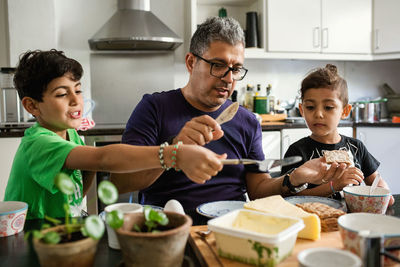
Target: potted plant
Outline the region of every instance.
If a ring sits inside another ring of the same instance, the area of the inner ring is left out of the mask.
[[[122,227],[116,230],[117,235],[123,256],[124,266],[150,266],[155,267],[160,266],[164,267],[173,266],[181,266],[183,260],[184,252],[192,223],[192,219],[188,216],[173,212],[164,212],[153,210],[150,206],[145,206],[143,213],[139,213],[125,214]]]
[[[46,216],[44,219],[54,225],[52,228],[50,224],[43,224],[42,229],[28,232],[25,237],[33,236],[33,245],[39,259],[40,265],[43,267],[57,266],[55,267],[69,266],[92,266],[94,261],[94,257],[99,239],[103,236],[105,227],[103,222],[97,215],[91,215],[84,219],[80,218],[70,218],[70,212],[69,205],[64,202],[65,220],[64,225],[60,220]],[[102,181],[98,187],[98,195],[101,201],[107,204],[112,204],[118,199],[118,192],[115,186],[109,181]],[[63,173],[59,173],[55,178],[55,184],[61,192],[69,196],[73,193],[74,185],[69,176]],[[116,228],[120,227],[123,223],[123,215],[120,211],[116,210],[107,214],[106,221],[111,227]]]

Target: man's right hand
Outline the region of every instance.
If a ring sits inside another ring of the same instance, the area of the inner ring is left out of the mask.
[[[176,142],[181,141],[185,144],[196,144],[202,146],[214,140],[217,140],[223,136],[224,134],[220,126],[214,119],[207,115],[196,117],[186,123],[177,136],[174,138],[173,143],[178,143]]]

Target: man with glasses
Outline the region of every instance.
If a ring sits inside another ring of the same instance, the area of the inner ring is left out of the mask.
[[[208,19],[198,27],[191,40],[190,51],[185,57],[186,67],[190,75],[189,81],[184,88],[144,96],[131,115],[122,138],[123,143],[138,145],[159,145],[167,142],[177,147],[177,164],[179,168],[179,142],[204,146],[217,153],[231,159],[244,158],[263,160],[261,127],[255,116],[241,106],[233,119],[221,126],[215,121],[216,117],[232,103],[229,99],[237,82],[245,77],[247,70],[243,65],[245,43],[243,31],[237,21],[231,18],[222,18],[214,17]],[[250,165],[226,165],[219,173],[209,174],[204,173],[203,179],[192,180],[179,171],[162,168],[130,174],[113,174],[111,179],[122,193],[140,190],[139,203],[163,206],[169,199],[176,199],[183,205],[185,212],[192,216],[195,224],[204,223],[196,213],[196,207],[203,203],[221,200],[246,200],[245,193],[252,199],[288,192],[290,188],[281,185],[284,178],[271,179],[269,174],[258,171],[258,166]],[[317,175],[320,171],[320,161],[297,169],[288,179],[294,188],[306,182],[305,176],[317,183]]]

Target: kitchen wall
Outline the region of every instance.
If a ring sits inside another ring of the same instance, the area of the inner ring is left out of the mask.
[[[7,22],[6,1],[4,0],[0,0],[0,66],[9,66],[9,62],[8,55],[7,50],[8,52],[8,26]]]
[[[11,65],[15,64],[19,54],[25,50],[38,48],[47,49],[52,43],[52,34],[45,34],[54,26],[54,47],[65,51],[67,55],[76,59],[83,65],[85,72],[82,82],[84,86],[86,97],[90,97],[91,84],[90,79],[90,52],[87,41],[108,19],[115,11],[117,7],[117,0],[71,0],[67,1],[41,0],[32,1],[24,0],[8,0],[13,5],[10,21],[16,25],[20,25],[18,33],[11,33],[10,39],[15,38],[13,45],[19,45],[11,50]],[[323,66],[327,63],[332,63],[338,66],[340,72],[348,81],[350,92],[350,99],[354,100],[363,97],[376,97],[380,95],[379,85],[386,82],[400,93],[400,60],[365,62],[357,62],[301,60],[265,60],[249,59],[244,63],[249,70],[247,77],[237,85],[237,89],[241,90],[249,83],[254,84],[261,83],[263,89],[268,83],[272,83],[273,93],[278,99],[290,99],[296,95],[301,81],[311,69]],[[186,84],[188,77],[184,63],[184,56],[188,46],[187,39],[189,35],[189,19],[187,9],[187,0],[151,0],[151,10],[157,16],[181,37],[185,37],[186,43],[175,50],[174,79],[175,88]],[[0,0],[0,15],[4,10],[4,0]],[[0,24],[0,40],[5,36]],[[42,12],[29,12],[40,6]],[[154,90],[167,90],[172,88],[154,88]],[[0,57],[2,47],[0,42]],[[30,34],[24,35],[28,30]]]

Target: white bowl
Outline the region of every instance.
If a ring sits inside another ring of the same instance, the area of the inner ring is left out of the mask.
[[[384,246],[400,246],[400,218],[398,218],[381,214],[363,213],[351,213],[339,217],[338,221],[339,229],[344,248],[354,253],[359,256],[361,256],[361,251],[360,247],[361,237],[359,234],[361,231],[365,232],[369,232],[372,234],[382,234],[384,237]],[[400,256],[400,251],[395,251],[391,253],[394,254],[398,257]],[[385,258],[385,265],[391,264],[388,258]]]
[[[298,218],[264,213],[245,209],[238,209],[208,221],[208,228],[213,231],[215,235],[218,252],[220,256],[255,265],[275,266],[286,258],[291,255],[299,231],[304,228],[304,224],[302,220]]]
[[[119,210],[124,214],[140,212],[144,211],[143,210],[143,206],[137,203],[117,203],[106,206],[104,210],[105,212],[103,220],[105,221],[105,217],[107,213],[112,211],[115,210]],[[119,244],[117,236],[114,229],[112,228],[106,223],[107,234],[108,238],[108,246],[112,248],[118,250],[120,249],[120,244]]]
[[[329,267],[336,267],[340,266],[353,267],[361,267],[362,262],[360,258],[352,253],[351,252],[335,248],[312,248],[301,251],[298,255],[299,267],[322,267],[320,266]]]
[[[10,236],[18,233],[23,230],[27,212],[28,210],[28,204],[24,202],[16,201],[4,201],[0,203],[0,237]]]

